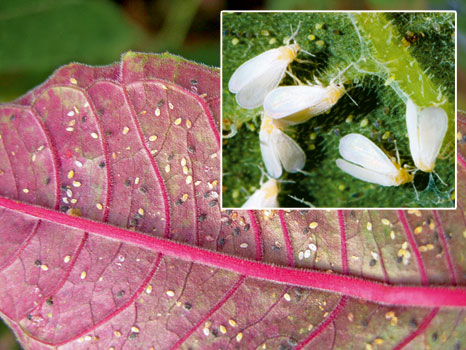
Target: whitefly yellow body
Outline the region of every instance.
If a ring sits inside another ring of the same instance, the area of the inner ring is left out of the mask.
[[[411,154],[416,167],[421,170],[427,172],[432,172],[435,166],[435,162],[440,150],[448,125],[448,118],[446,112],[441,108],[435,107],[431,107],[421,110],[409,99],[407,103],[406,118],[409,140]]]
[[[349,134],[340,139],[339,149],[341,156],[345,159],[339,159],[335,162],[339,168],[345,172],[361,180],[385,186],[398,186],[413,180],[413,175],[411,174],[399,164],[386,154],[376,145],[370,140],[364,136],[359,134]]]
[[[299,55],[300,47],[298,44],[291,44],[274,49],[268,50],[244,63],[234,72],[229,81],[228,87],[231,92],[236,94],[236,100],[239,106],[243,108],[250,109],[261,106],[267,93],[278,86],[285,74],[288,66]]]
[[[309,119],[320,114],[324,113],[330,109],[335,105],[345,92],[344,85],[337,83],[332,83],[326,87],[319,85],[310,85],[288,86],[278,87],[266,95],[264,102],[264,111],[270,118],[280,120],[286,125],[293,125],[303,123]]]
[[[278,190],[277,181],[273,179],[270,179],[262,185],[260,189],[256,190],[243,205],[242,208],[249,209],[274,208],[276,208],[279,206],[277,200]]]
[[[306,160],[306,155],[296,142],[282,131],[280,121],[274,120],[265,115],[264,113],[259,134],[261,154],[267,171],[270,176],[274,178],[279,178],[282,174],[282,167],[289,172],[294,173],[303,168]]]

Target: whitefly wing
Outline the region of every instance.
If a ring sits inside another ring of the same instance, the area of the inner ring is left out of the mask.
[[[299,170],[303,169],[306,161],[306,156],[304,152],[298,144],[290,137],[280,130],[276,129],[273,133],[273,142],[272,144],[276,153],[286,171],[291,173],[295,173]]]
[[[281,119],[304,110],[316,104],[321,100],[325,93],[325,88],[317,85],[310,85],[308,86],[292,86],[278,87],[267,94],[264,101],[264,110],[267,115],[274,119]]]
[[[279,205],[277,200],[278,190],[276,180],[271,179],[262,185],[260,189],[255,191],[253,195],[242,205],[242,208],[247,209],[277,208]]]
[[[261,154],[268,174],[274,178],[279,178],[282,174],[282,166],[279,157],[278,153],[276,153],[273,143],[273,132],[270,134],[265,131],[261,130],[259,134]]]
[[[384,186],[391,186],[395,185],[393,178],[387,174],[382,174],[372,170],[370,170],[354,164],[342,159],[337,159],[336,163],[339,168],[350,175],[363,181],[378,184]]]
[[[238,67],[231,77],[229,81],[228,88],[232,93],[236,93],[251,82],[275,65],[280,59],[281,55],[280,50],[277,48],[266,51],[259,55],[252,58],[244,63]]]
[[[441,108],[435,107],[431,107],[423,110],[420,115],[418,120],[419,144],[419,154],[423,165],[428,169],[433,170],[434,165],[442,144],[448,125],[448,118],[446,112]]]
[[[276,88],[282,79],[288,66],[288,62],[284,60],[277,60],[274,65],[270,65],[262,74],[256,76],[252,79],[239,90],[236,95],[236,101],[240,107],[248,109],[256,108],[262,105],[268,92]]]
[[[262,208],[265,200],[265,193],[260,190],[255,191],[242,206],[241,208],[248,209],[255,209]]]
[[[419,142],[418,116],[418,115],[416,106],[410,98],[406,105],[407,109],[406,110],[406,119],[408,134],[410,148],[411,154],[415,164],[419,164],[420,157]]]
[[[395,176],[398,174],[398,170],[385,153],[376,145],[370,140],[364,136],[359,134],[349,134],[340,139],[339,149],[341,156],[348,161],[356,164],[362,167],[376,172],[381,174],[385,174]]]

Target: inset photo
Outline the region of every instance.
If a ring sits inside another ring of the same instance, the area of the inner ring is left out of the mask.
[[[456,168],[456,76],[455,71],[456,11],[430,12],[224,12],[222,21],[222,207],[258,209],[273,208],[455,208]]]

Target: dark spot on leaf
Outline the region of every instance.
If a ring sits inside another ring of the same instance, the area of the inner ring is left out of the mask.
[[[130,339],[136,339],[138,337],[139,333],[137,332],[132,332],[129,336]]]
[[[32,315],[30,314],[28,314],[27,317],[28,320],[32,320]]]
[[[443,251],[443,247],[442,246],[438,246],[437,249],[438,254],[441,254]]]
[[[122,290],[117,293],[117,298],[120,298],[124,296],[125,295],[125,291]]]
[[[304,227],[303,234],[307,234],[311,231],[310,230],[307,226],[305,229]]]
[[[43,265],[42,264],[41,260],[37,259],[39,260],[37,260],[33,263],[37,266]]]
[[[141,186],[139,189],[139,191],[143,193],[147,193],[147,187],[145,186]]]
[[[437,232],[435,232],[433,238],[433,240],[436,244],[439,240],[439,237]]]
[[[210,201],[208,205],[210,206],[208,207],[213,207],[217,205],[218,203],[218,201],[217,200],[214,200]]]
[[[225,239],[224,238],[221,238],[220,240],[219,238],[218,245],[219,246],[221,247],[224,246],[225,242]]]
[[[190,82],[192,85],[197,85],[198,83],[199,82],[195,79],[191,79]]]
[[[178,206],[184,203],[183,202],[181,199],[178,199],[175,203],[176,206]]]
[[[249,231],[250,227],[250,224],[246,224],[244,227],[244,231],[246,232]]]
[[[97,111],[98,114],[100,115],[104,114],[105,111],[104,108],[99,108]]]
[[[132,227],[134,227],[138,226],[139,222],[138,219],[134,218],[132,218],[131,220],[130,218],[129,225]]]
[[[50,178],[46,178],[44,181],[45,185],[46,185],[50,184],[51,180]]]
[[[230,226],[232,224],[232,220],[228,220],[222,223],[226,226]]]
[[[218,336],[218,330],[216,328],[212,328],[211,332],[215,338],[216,337]]]
[[[456,350],[460,350],[461,347],[459,341],[457,341],[454,346],[454,349]]]
[[[130,179],[126,179],[124,183],[125,186],[128,187],[129,187],[131,183]]]
[[[68,206],[62,205],[59,210],[63,212],[65,212],[70,208]]]
[[[102,168],[106,167],[105,166],[105,161],[104,163],[103,161],[99,163],[99,167]]]
[[[134,216],[134,219],[138,220],[142,219],[142,216],[138,213],[137,212]]]
[[[164,105],[164,100],[163,99],[161,100],[157,103],[157,107],[160,107]]]
[[[233,229],[234,234],[237,236],[239,236],[241,232],[239,228],[238,229],[237,227]]]
[[[168,161],[170,161],[174,158],[174,154],[170,154],[168,157]]]
[[[184,302],[183,308],[188,311],[192,309],[192,304],[191,304],[187,302],[185,304]]]
[[[292,338],[290,338],[289,337],[288,342],[291,346],[294,346],[298,344],[296,343],[298,343],[296,339]]]
[[[192,154],[194,154],[196,150],[194,146],[188,146],[188,152]]]
[[[232,213],[232,210],[226,210],[226,214],[229,215],[233,214]]]
[[[451,233],[447,232],[446,231],[445,236],[447,240],[451,240],[452,238]]]
[[[411,318],[409,324],[412,328],[417,328],[418,324],[416,320],[417,319]]]
[[[401,257],[397,257],[397,263],[401,263],[403,260],[404,259],[400,256]]]
[[[434,332],[431,337],[433,342],[437,341],[438,337],[438,336],[437,332]]]
[[[206,221],[204,220],[208,217],[207,216],[206,214],[201,214],[200,216],[199,214],[198,221],[201,222]]]
[[[368,321],[366,320],[362,320],[361,322],[361,326],[365,328],[368,326]]]
[[[67,189],[66,185],[63,184],[60,186],[61,190],[66,191]]]
[[[334,135],[336,136],[340,136],[340,130],[337,128],[333,130]]]
[[[16,117],[16,115],[14,114],[12,114],[9,119],[11,120],[9,121],[13,121]]]
[[[275,251],[279,251],[281,248],[278,246],[274,244],[272,247],[273,250]]]
[[[86,122],[87,118],[87,116],[83,116],[81,119],[81,120],[83,123]]]
[[[46,303],[49,305],[53,305],[53,301],[52,298],[50,298],[46,300]]]
[[[106,131],[105,134],[107,136],[111,136],[113,133],[110,131]]]
[[[375,259],[371,259],[369,263],[369,264],[371,267],[376,265],[377,261]]]
[[[205,192],[203,196],[204,198],[208,198],[210,196],[210,192]]]

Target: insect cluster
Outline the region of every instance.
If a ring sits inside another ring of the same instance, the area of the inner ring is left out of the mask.
[[[262,157],[269,179],[243,204],[243,208],[270,208],[277,207],[278,181],[284,170],[293,174],[303,170],[306,160],[306,154],[296,142],[283,131],[289,126],[301,124],[330,110],[346,92],[340,76],[353,65],[351,64],[336,76],[325,86],[315,78],[315,84],[308,81],[304,84],[291,72],[290,65],[293,61],[300,61],[297,57],[303,49],[293,40],[300,26],[284,46],[266,51],[240,65],[230,78],[228,86],[229,90],[236,95],[236,101],[240,107],[247,109],[263,107],[259,137]],[[445,111],[438,107],[430,107],[422,110],[407,96],[406,109],[406,123],[411,154],[416,167],[402,166],[397,150],[397,158],[392,157],[366,137],[360,134],[352,133],[342,137],[339,144],[339,151],[342,159],[337,159],[336,164],[341,170],[360,180],[384,186],[398,186],[413,181],[415,172],[419,170],[431,173],[434,169],[436,160],[448,126],[448,118]],[[292,86],[278,86],[287,73],[297,84]]]

